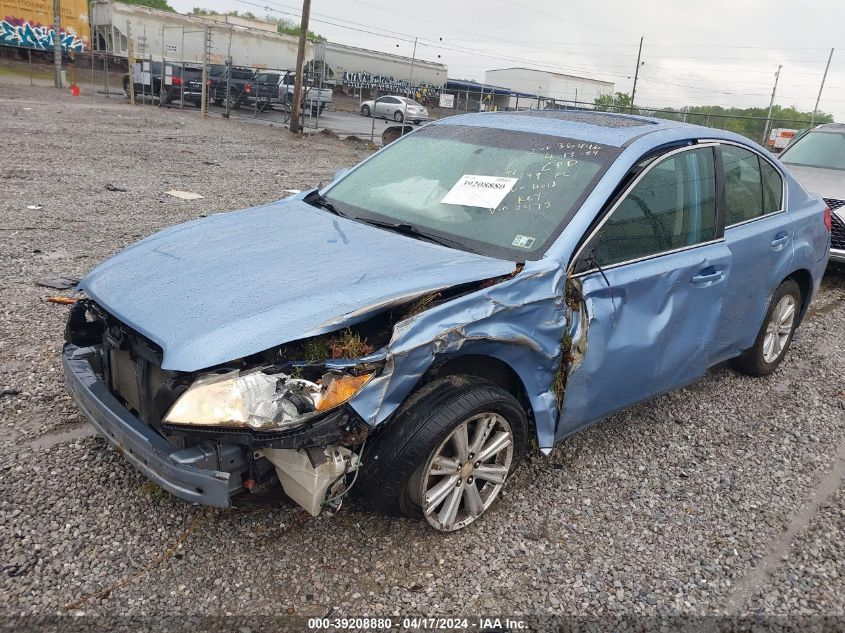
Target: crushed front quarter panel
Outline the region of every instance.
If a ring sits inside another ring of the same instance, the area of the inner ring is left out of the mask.
[[[527,263],[524,269],[512,278],[447,302],[397,324],[389,344],[374,357],[386,360],[385,370],[350,401],[350,405],[371,425],[381,424],[392,414],[417,384],[435,360],[458,354],[477,354],[499,359],[511,367],[522,381],[532,409],[540,448],[545,452],[551,451],[558,414],[557,404],[551,385],[561,359],[560,347],[566,323],[566,306],[564,300],[565,270],[547,259]]]

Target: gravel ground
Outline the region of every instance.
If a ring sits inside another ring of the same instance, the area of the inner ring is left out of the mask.
[[[573,437],[547,457],[527,460],[486,519],[454,535],[440,535],[417,521],[380,517],[347,506],[338,516],[306,520],[291,503],[261,504],[226,511],[201,509],[170,497],[149,484],[88,430],[63,388],[58,357],[67,307],[46,302],[56,292],[35,285],[36,279],[61,275],[79,276],[126,244],[166,226],[202,215],[272,201],[286,188],[303,188],[362,158],[367,150],[329,138],[294,139],[281,129],[202,120],[193,112],[162,111],[89,96],[75,100],[46,88],[15,88],[0,83],[0,129],[6,145],[0,163],[4,194],[0,203],[0,416],[4,432],[0,444],[0,611],[14,615],[65,614],[158,616],[374,614],[624,616],[640,615],[769,614],[845,615],[845,495],[842,482],[845,435],[845,275],[830,272],[785,361],[773,376],[755,380],[718,366],[699,383],[626,411]],[[162,194],[171,188],[199,192],[206,198],[188,203]]]

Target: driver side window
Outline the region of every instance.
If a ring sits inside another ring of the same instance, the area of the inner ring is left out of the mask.
[[[662,160],[652,167],[625,197],[592,240],[586,251],[588,258],[594,258],[602,267],[643,258],[710,241],[716,237],[716,188],[714,155],[712,146],[684,151]]]

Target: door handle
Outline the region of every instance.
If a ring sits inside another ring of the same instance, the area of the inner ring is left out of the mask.
[[[789,236],[787,233],[777,233],[771,243],[771,247],[776,250],[781,250],[782,247],[788,242]]]
[[[714,271],[703,271],[695,275],[691,279],[691,283],[696,284],[702,284],[721,280],[724,276],[724,270],[716,270]]]

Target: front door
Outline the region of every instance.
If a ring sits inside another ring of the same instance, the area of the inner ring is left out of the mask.
[[[578,319],[573,362],[565,386],[562,411],[556,434],[558,439],[621,408],[685,384],[703,375],[710,365],[724,294],[731,267],[731,253],[722,239],[717,213],[715,146],[711,143],[673,151],[647,164],[627,193],[614,205],[583,246],[574,263],[571,277],[582,293],[584,307]]]

